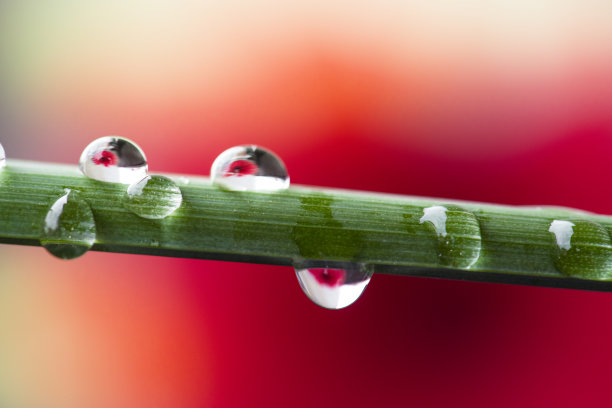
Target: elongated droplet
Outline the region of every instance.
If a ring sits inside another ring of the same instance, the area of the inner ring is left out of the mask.
[[[237,191],[273,192],[287,189],[290,183],[288,174],[284,164],[280,158],[270,151],[254,145],[232,147],[220,154],[213,163],[210,174],[213,183],[225,189]]]
[[[6,163],[5,151],[2,145],[0,143],[0,169],[4,167],[6,164]]]
[[[357,265],[351,268],[341,269],[322,267],[307,268],[302,266],[295,266],[296,274],[300,285],[305,294],[315,303],[320,306],[329,309],[340,309],[348,306],[355,302],[363,292],[368,284],[373,274],[372,269],[365,265]]]
[[[145,176],[145,178],[129,186],[126,192],[124,204],[130,211],[141,217],[149,219],[162,219],[170,215],[181,206],[182,200],[182,196],[180,188],[170,179],[166,177],[157,175]]]
[[[96,229],[95,222],[92,211],[89,205],[81,196],[78,192],[66,188],[65,194],[58,199],[49,209],[43,223],[40,242],[52,255],[62,259],[74,259],[84,254],[91,248],[95,241],[96,237]]]
[[[97,139],[88,145],[84,150],[79,161],[79,167],[85,176],[101,181],[127,184],[131,184],[143,179],[147,174],[148,165],[143,151],[133,142],[127,139],[116,136],[108,136]]]
[[[560,272],[576,278],[596,280],[612,280],[612,243],[609,235],[605,228],[594,222],[583,220],[572,221],[564,220],[553,220],[548,230],[552,235],[554,242],[554,249],[553,254],[555,265]]]
[[[423,211],[423,215],[419,221],[431,229],[437,240],[438,256],[440,264],[446,266],[456,268],[469,268],[475,264],[480,255],[482,244],[482,238],[479,223],[475,215],[469,211],[456,205],[451,205],[439,206],[426,207]]]

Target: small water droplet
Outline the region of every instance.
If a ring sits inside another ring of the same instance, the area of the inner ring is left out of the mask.
[[[128,184],[134,183],[144,178],[147,174],[148,165],[143,151],[133,142],[128,139],[116,136],[107,136],[95,140],[84,149],[79,161],[79,167],[85,176],[101,181]]]
[[[131,185],[127,189],[124,203],[125,207],[137,215],[144,218],[151,219],[162,219],[170,215],[181,206],[182,200],[182,196],[180,188],[170,179],[166,177],[157,175],[151,175]]]
[[[372,268],[366,265],[358,264],[345,268],[313,267],[309,267],[302,265],[296,265],[295,270],[300,285],[303,291],[315,304],[328,309],[340,309],[349,306],[357,300],[363,292],[368,284],[373,274]]]
[[[555,265],[564,274],[581,279],[604,280],[612,279],[612,243],[609,235],[605,228],[594,222],[583,220],[572,221],[562,220],[553,220],[550,225],[548,230],[554,238],[555,249],[553,253]]]
[[[6,158],[4,149],[2,145],[0,143],[0,169],[4,167],[6,164]]]
[[[283,190],[289,188],[289,177],[284,164],[280,158],[270,151],[255,145],[234,146],[221,153],[213,163],[210,174],[213,183],[228,190],[239,191],[272,192]]]
[[[482,240],[480,228],[478,220],[474,214],[467,210],[456,205],[447,205],[443,206],[437,205],[423,209],[423,215],[418,222],[432,228],[437,240],[438,256],[440,264],[450,267],[457,268],[469,268],[475,264],[479,257],[481,252]]]
[[[96,237],[96,229],[95,222],[92,211],[89,205],[81,196],[78,192],[66,188],[65,194],[53,203],[49,209],[43,223],[40,242],[52,255],[62,259],[74,259],[86,253],[92,246]]]

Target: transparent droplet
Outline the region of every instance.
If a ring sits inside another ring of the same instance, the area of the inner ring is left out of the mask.
[[[3,147],[0,143],[0,169],[4,167],[6,165],[6,161],[5,152]]]
[[[556,266],[559,271],[565,274],[576,278],[596,280],[612,280],[612,242],[606,229],[599,224],[584,220],[571,221],[563,220],[553,220],[550,225],[548,230],[552,235],[554,242],[553,258]]]
[[[300,285],[305,294],[316,304],[327,309],[340,309],[348,306],[355,302],[363,292],[368,284],[373,274],[373,269],[364,264],[359,264],[350,267],[341,269],[324,267],[305,267],[301,265],[295,267],[296,274]]]
[[[65,194],[52,204],[47,213],[43,223],[40,242],[52,255],[62,259],[74,259],[86,253],[92,246],[96,238],[96,229],[94,217],[91,209],[89,205],[78,192],[66,188]]]
[[[137,215],[144,218],[151,219],[161,219],[167,217],[180,207],[182,202],[182,196],[180,188],[170,179],[166,177],[157,175],[151,175],[131,185],[127,188],[124,204],[124,206]]]
[[[425,208],[419,222],[431,228],[437,240],[438,256],[440,264],[446,266],[456,268],[469,268],[474,265],[479,258],[482,244],[482,238],[479,223],[475,215],[469,211],[456,205],[447,205],[443,206],[438,205]]]
[[[125,138],[114,136],[108,136],[97,139],[88,145],[84,150],[79,161],[79,167],[85,176],[101,181],[128,184],[134,183],[146,177],[148,168],[146,159],[142,150],[133,142]]]
[[[289,188],[289,177],[284,164],[280,158],[273,153],[263,148],[253,145],[232,147],[220,154],[213,163],[210,174],[213,183],[225,189],[239,191],[272,192],[283,190]]]

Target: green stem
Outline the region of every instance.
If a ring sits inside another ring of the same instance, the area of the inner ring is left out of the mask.
[[[316,188],[294,187],[279,193],[229,192],[214,187],[207,178],[167,176],[177,181],[183,196],[183,203],[175,213],[161,220],[152,220],[139,217],[123,206],[126,185],[99,182],[84,177],[75,166],[10,160],[0,175],[0,243],[40,245],[42,226],[49,207],[69,188],[80,192],[92,209],[97,233],[93,249],[99,251],[288,265],[305,260],[330,266],[364,263],[374,265],[375,272],[420,276],[612,291],[612,246],[609,236],[612,218],[564,208],[550,207],[517,207]],[[561,233],[550,232],[553,220],[562,221]]]

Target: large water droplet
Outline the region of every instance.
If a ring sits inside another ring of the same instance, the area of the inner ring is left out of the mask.
[[[96,237],[96,229],[94,217],[91,209],[89,205],[81,196],[78,192],[66,188],[65,194],[58,199],[49,209],[43,223],[40,242],[52,255],[62,259],[74,259],[86,253],[92,246]]]
[[[254,145],[232,147],[220,154],[213,163],[210,174],[213,183],[225,189],[237,191],[274,192],[289,188],[289,177],[284,164],[280,158],[270,151]]]
[[[126,192],[124,204],[130,211],[141,217],[149,219],[161,219],[167,217],[180,207],[182,202],[182,196],[180,188],[170,179],[166,177],[157,175],[147,176],[143,179],[129,186]]]
[[[133,142],[125,138],[114,136],[107,136],[95,140],[84,149],[79,161],[79,169],[88,177],[101,181],[127,184],[131,184],[143,179],[147,174],[148,165],[143,151]]]
[[[583,279],[602,280],[612,279],[612,243],[609,235],[605,228],[594,222],[583,220],[572,221],[562,220],[553,220],[548,230],[553,236],[555,247],[553,254],[556,267],[563,273],[570,276]]]
[[[0,169],[4,167],[6,165],[6,161],[5,152],[3,147],[0,143]]]
[[[355,302],[363,292],[368,284],[373,274],[372,268],[366,265],[358,264],[349,267],[340,269],[324,267],[306,267],[303,265],[296,265],[295,270],[300,285],[305,294],[315,303],[320,306],[329,309],[340,309],[348,306]]]
[[[469,211],[456,205],[449,205],[441,206],[437,205],[423,209],[423,215],[419,221],[433,230],[437,240],[438,256],[440,264],[446,266],[456,268],[469,268],[474,265],[479,258],[482,244],[482,238],[479,223],[475,215]]]

